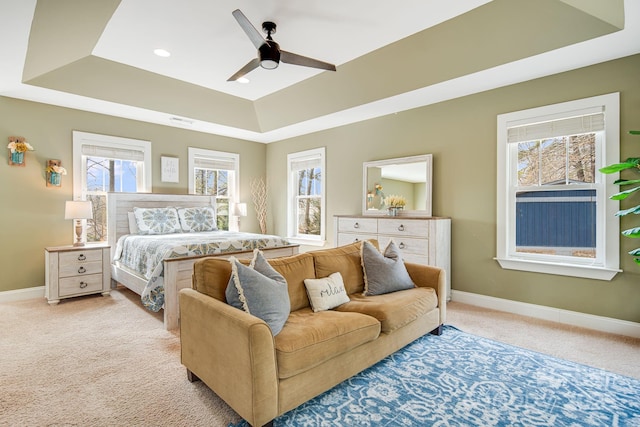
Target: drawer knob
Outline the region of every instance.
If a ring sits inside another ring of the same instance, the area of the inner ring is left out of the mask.
[[[81,282],[80,283],[80,288],[83,289],[87,287],[89,285],[85,282],[83,281]]]
[[[78,261],[82,261],[86,260],[86,256],[84,254],[80,254],[77,259]]]
[[[357,221],[354,225],[354,229],[355,227],[356,229],[360,227],[358,222]]]
[[[85,266],[81,266],[78,270],[78,273],[85,273],[87,270],[83,267]]]
[[[402,224],[396,229],[399,231],[404,231],[405,229],[403,224]]]
[[[398,244],[399,249],[403,249],[407,246],[402,242],[400,242],[399,246]]]

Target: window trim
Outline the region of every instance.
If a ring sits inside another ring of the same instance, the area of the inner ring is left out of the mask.
[[[325,147],[313,149],[287,154],[287,161],[287,237],[290,242],[295,243],[313,246],[324,246],[326,242],[326,152]],[[297,188],[297,184],[296,180],[292,179],[293,173],[292,164],[303,159],[319,159],[322,171],[322,182],[320,196],[321,219],[320,236],[304,236],[298,235],[296,227],[297,221],[296,210]]]
[[[91,133],[73,130],[72,133],[72,158],[73,180],[73,200],[86,200],[86,195],[84,190],[86,174],[86,164],[82,160],[83,145],[89,145],[103,147],[109,149],[134,150],[143,152],[143,170],[141,174],[137,174],[137,188],[140,184],[140,192],[152,193],[152,179],[151,142],[149,141]],[[82,238],[86,241],[86,220],[82,220],[83,224],[83,234]],[[113,245],[117,242],[108,242],[109,244]]]
[[[240,177],[239,173],[240,169],[240,155],[236,153],[219,151],[192,147],[188,147],[188,190],[189,194],[195,194],[195,179],[194,175],[195,161],[196,156],[215,160],[230,161],[234,163],[234,182],[228,187],[234,193],[229,195],[229,231],[239,231],[239,217],[232,215],[231,208],[233,204],[240,203]]]
[[[603,256],[599,263],[585,264],[583,259],[573,262],[544,256],[528,257],[519,257],[510,252],[510,245],[515,239],[515,199],[511,200],[510,182],[511,170],[513,163],[507,141],[509,128],[515,125],[540,122],[571,116],[574,112],[596,107],[603,110],[605,117],[604,137],[600,144],[596,144],[596,171],[603,166],[619,161],[620,129],[619,92],[498,115],[497,123],[497,254],[495,258],[502,268],[509,269],[603,280],[611,280],[619,271],[620,231],[619,220],[615,215],[619,207],[619,201],[609,200],[609,196],[618,192],[614,181],[618,178],[617,174],[606,175],[596,172],[597,209],[596,215],[598,240],[597,247]]]

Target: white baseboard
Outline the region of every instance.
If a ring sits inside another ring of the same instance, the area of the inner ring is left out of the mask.
[[[21,289],[0,292],[0,303],[31,299],[40,298],[45,298],[45,287],[43,286]]]
[[[566,310],[544,306],[498,298],[477,294],[460,291],[452,290],[451,295],[451,301],[527,316],[605,332],[633,337],[640,338],[640,323]]]

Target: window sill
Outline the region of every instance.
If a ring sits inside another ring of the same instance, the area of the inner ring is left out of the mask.
[[[604,267],[598,267],[586,265],[566,264],[516,259],[494,258],[500,265],[503,269],[518,270],[541,273],[593,279],[600,280],[611,280],[618,273],[623,270]]]
[[[287,237],[287,240],[291,243],[303,245],[314,246],[318,246],[320,247],[325,245],[326,241],[324,240],[308,239],[296,237]]]

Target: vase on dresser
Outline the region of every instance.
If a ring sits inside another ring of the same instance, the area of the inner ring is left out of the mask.
[[[401,211],[402,211],[403,207],[389,207],[388,210],[388,216],[393,216],[391,217],[399,216]]]

